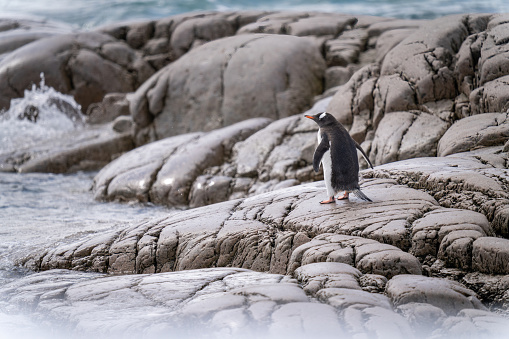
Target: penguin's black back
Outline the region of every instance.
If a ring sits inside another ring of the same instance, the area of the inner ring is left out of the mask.
[[[326,134],[328,139],[330,142],[330,153],[332,162],[331,181],[332,186],[336,191],[347,190],[353,190],[359,188],[358,180],[359,166],[355,141],[351,137],[346,129],[338,122],[334,119],[334,123],[326,125],[320,128],[321,133]]]

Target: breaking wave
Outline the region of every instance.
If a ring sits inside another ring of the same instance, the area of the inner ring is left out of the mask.
[[[50,87],[45,84],[44,74],[41,73],[41,80],[38,86],[34,84],[30,90],[25,90],[23,98],[12,99],[8,110],[4,110],[0,111],[0,142],[2,145],[2,153],[21,149],[32,146],[42,141],[55,138],[64,133],[74,129],[84,126],[84,117],[81,111],[81,106],[76,102],[72,96],[63,94]]]

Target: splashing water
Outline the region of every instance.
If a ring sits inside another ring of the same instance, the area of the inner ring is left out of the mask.
[[[66,132],[82,127],[84,124],[84,118],[81,112],[81,106],[76,102],[72,96],[63,94],[50,87],[45,84],[44,74],[41,72],[41,80],[38,87],[34,84],[30,90],[25,90],[23,98],[11,99],[10,109],[0,111],[0,142],[2,146],[1,152],[9,152],[29,147],[34,145],[42,141],[55,138]]]

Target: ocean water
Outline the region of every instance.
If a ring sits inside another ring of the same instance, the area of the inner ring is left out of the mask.
[[[316,0],[312,1],[300,0],[261,0],[257,1],[249,0],[182,0],[178,1],[168,0],[0,0],[0,16],[9,15],[9,16],[34,15],[78,26],[83,29],[88,29],[114,22],[150,19],[156,19],[167,16],[192,11],[213,10],[217,11],[254,9],[261,10],[292,10],[337,12],[360,15],[372,15],[401,18],[422,19],[428,19],[450,14],[465,13],[492,13],[509,12],[509,1],[505,0],[359,0]]]

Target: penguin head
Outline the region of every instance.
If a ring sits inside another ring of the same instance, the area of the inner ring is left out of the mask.
[[[305,115],[305,117],[314,120],[319,126],[320,127],[324,127],[328,125],[332,125],[336,123],[337,123],[337,121],[334,116],[329,113],[325,112],[321,112],[312,116],[309,115]]]

